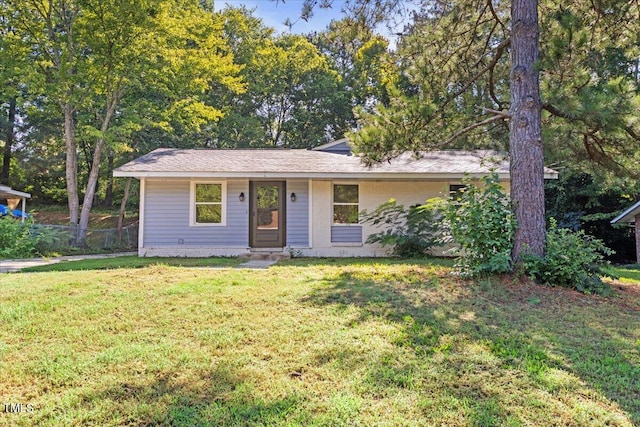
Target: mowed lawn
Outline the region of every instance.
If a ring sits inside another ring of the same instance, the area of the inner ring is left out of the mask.
[[[615,285],[615,298],[584,296],[567,290],[546,288],[511,278],[466,281],[456,277],[445,263],[435,261],[301,260],[278,264],[266,270],[216,269],[154,265],[135,269],[9,274],[0,277],[0,425],[45,425],[298,426],[631,426],[640,424],[640,283],[630,279]],[[7,411],[7,403],[23,405],[21,413]]]

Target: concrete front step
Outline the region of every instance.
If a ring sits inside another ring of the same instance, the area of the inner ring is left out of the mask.
[[[284,259],[290,259],[291,255],[287,252],[280,249],[276,251],[273,250],[269,251],[261,250],[257,251],[252,249],[250,253],[238,255],[238,258],[243,259],[249,260],[268,261],[278,261]]]

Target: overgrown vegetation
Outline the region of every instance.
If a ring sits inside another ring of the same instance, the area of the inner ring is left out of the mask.
[[[26,258],[41,254],[46,254],[52,246],[64,236],[55,230],[33,224],[33,221],[29,219],[24,222],[8,217],[0,218],[0,259],[21,258]]]
[[[605,246],[602,241],[586,234],[583,230],[573,231],[566,228],[558,228],[556,220],[552,218],[547,233],[546,252],[544,257],[529,255],[523,257],[525,271],[540,283],[552,286],[560,286],[575,289],[584,293],[592,293],[603,295],[611,293],[610,287],[602,281],[602,276],[612,275],[610,270],[605,269],[608,265],[604,256],[612,255],[613,251]]]
[[[617,180],[607,180],[598,175],[564,169],[557,180],[548,180],[545,184],[545,212],[547,219],[556,218],[559,228],[567,228],[575,231],[580,230],[602,241],[608,247],[614,249],[616,253],[606,256],[611,262],[623,264],[635,261],[635,241],[633,229],[626,224],[611,225],[610,221],[635,203],[638,199],[638,189],[633,187],[630,183],[640,184],[637,180],[625,180],[621,177]]]
[[[511,247],[516,224],[508,196],[499,182],[498,175],[494,173],[477,181],[466,179],[464,189],[447,201],[440,199],[430,199],[424,206],[413,206],[408,209],[392,200],[381,205],[374,211],[364,215],[364,221],[384,229],[367,237],[367,243],[380,243],[393,248],[393,254],[402,257],[424,256],[430,249],[445,242],[455,243],[460,254],[456,261],[456,267],[464,276],[475,277],[485,274],[506,273],[512,271]],[[582,230],[574,231],[567,228],[559,228],[557,222],[552,218],[547,232],[546,251],[545,256],[524,255],[522,269],[538,283],[569,288],[588,294],[608,295],[611,291],[609,286],[602,280],[603,276],[615,277],[608,268],[607,257],[616,253],[604,245],[602,241],[587,234]]]
[[[38,241],[38,237],[31,232],[30,221],[22,222],[9,217],[0,217],[0,259],[15,258],[24,258],[32,256],[35,252]]]
[[[446,201],[440,198],[434,198],[426,201],[425,205],[417,205],[406,208],[402,205],[397,204],[396,200],[392,199],[380,206],[370,213],[363,212],[363,222],[371,224],[383,230],[368,236],[366,243],[379,243],[383,246],[392,247],[393,255],[404,257],[424,256],[434,247],[442,244],[443,223]]]
[[[463,274],[469,276],[475,276],[485,273],[503,273],[511,271],[512,266],[511,253],[516,223],[509,198],[500,184],[497,173],[493,173],[475,182],[470,179],[463,180],[466,186],[460,193],[458,197],[451,200],[446,216],[449,224],[452,239],[460,248],[461,255],[458,259],[458,267]]]
[[[0,414],[0,426],[65,425],[284,426],[423,425],[471,426],[632,426],[640,423],[640,331],[638,283],[616,284],[617,297],[609,299],[581,295],[569,290],[487,279],[465,281],[440,264],[425,260],[295,260],[263,270],[214,270],[157,266],[121,270],[14,274],[0,276],[0,354],[4,368],[0,372],[3,401],[31,403],[33,412]]]

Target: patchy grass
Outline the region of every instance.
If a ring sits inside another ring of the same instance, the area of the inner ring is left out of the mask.
[[[635,283],[634,282],[640,283],[640,265],[634,265],[619,267],[610,267],[606,270],[614,276],[618,277],[621,282]]]
[[[0,275],[0,361],[1,401],[34,405],[29,413],[0,413],[0,425],[245,425],[332,426],[378,425],[517,426],[632,426],[640,422],[640,296],[619,292],[612,298],[585,296],[569,290],[545,288],[509,278],[462,281],[439,262],[296,260],[264,270],[213,270],[157,265],[136,269]]]
[[[66,271],[97,270],[122,269],[130,269],[151,266],[199,267],[234,267],[243,261],[236,258],[171,258],[157,257],[143,258],[136,256],[118,256],[120,257],[102,258],[92,258],[83,260],[71,261],[62,261],[58,263],[26,268],[21,271],[26,272],[43,272]]]

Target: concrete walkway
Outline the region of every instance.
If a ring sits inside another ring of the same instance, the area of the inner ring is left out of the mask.
[[[64,261],[76,261],[88,259],[97,259],[110,258],[124,256],[136,256],[138,252],[124,252],[122,253],[91,255],[84,255],[64,256],[48,258],[37,258],[10,260],[0,260],[0,274],[20,271],[25,268],[43,265],[55,264]],[[266,269],[278,262],[282,257],[260,257],[257,259],[248,258],[245,262],[236,266],[235,268],[257,269]],[[223,267],[213,267],[216,268],[225,268]]]
[[[82,255],[66,256],[47,258],[36,258],[12,260],[0,260],[0,273],[17,272],[24,268],[58,263],[62,261],[75,261],[87,259],[93,259],[110,258],[124,256],[134,256],[138,254],[135,252],[127,252],[123,253],[106,254],[92,255]]]

